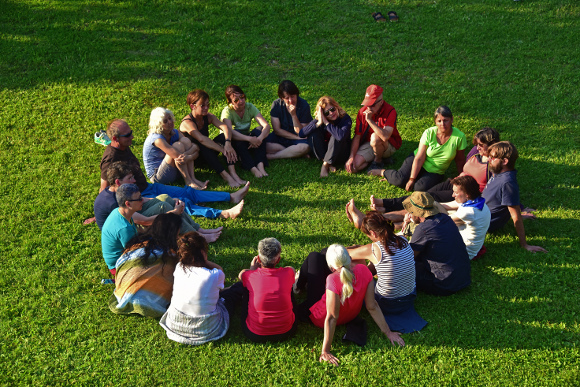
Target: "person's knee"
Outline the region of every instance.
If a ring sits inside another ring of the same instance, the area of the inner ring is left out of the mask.
[[[184,153],[186,148],[184,144],[178,141],[179,142],[175,142],[172,146],[176,151],[180,153]]]
[[[375,133],[374,132],[371,136],[370,140],[370,144],[374,151],[378,148],[382,148],[381,149],[384,147],[384,143],[382,139]]]
[[[309,152],[310,148],[310,146],[306,143],[303,143],[295,145],[297,153],[301,154],[305,154]]]
[[[185,137],[182,137],[178,142],[184,145],[185,151],[189,150],[192,146],[195,146],[195,144],[193,144],[189,138]]]
[[[157,206],[158,214],[162,214],[167,213],[167,212],[172,210],[174,208],[167,202],[163,202],[163,201],[157,204]]]

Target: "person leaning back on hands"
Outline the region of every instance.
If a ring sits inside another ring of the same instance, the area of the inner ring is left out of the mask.
[[[369,170],[379,169],[383,167],[383,158],[389,159],[402,144],[402,141],[396,125],[397,117],[397,113],[395,109],[383,100],[383,90],[380,86],[374,85],[370,85],[367,89],[361,108],[358,113],[356,119],[355,135],[352,141],[350,155],[345,165],[347,172],[352,173],[358,172],[368,166]]]

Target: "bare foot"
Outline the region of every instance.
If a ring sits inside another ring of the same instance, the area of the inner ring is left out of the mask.
[[[320,171],[320,176],[321,178],[326,177],[328,177],[329,173],[327,166],[324,162],[323,164]]]
[[[251,170],[251,171],[256,178],[260,178],[264,177],[264,176],[260,170],[258,168],[254,167]]]
[[[240,185],[238,186],[244,185],[248,182],[247,181],[242,179],[236,174],[231,174],[232,178]]]
[[[379,176],[382,177],[384,172],[385,172],[385,169],[373,169],[369,171],[366,173],[369,175],[375,176]]]
[[[239,203],[244,197],[245,197],[249,190],[250,182],[247,182],[244,187],[235,192],[230,195],[230,201],[235,204]]]
[[[375,199],[373,194],[370,197],[370,208],[376,211],[383,213],[385,212],[385,208],[382,206],[383,202],[382,199]]]
[[[213,234],[222,232],[223,226],[220,226],[220,227],[213,229],[203,229],[201,228],[196,231],[200,234]]]
[[[228,219],[233,219],[237,218],[240,214],[243,208],[244,202],[242,199],[237,205],[227,210],[222,211],[220,215],[221,218]]]
[[[206,234],[200,233],[201,236],[205,239],[207,243],[211,243],[216,241],[219,237],[221,235],[221,231],[220,233],[212,234]]]
[[[337,168],[334,166],[330,164],[329,167],[330,172],[334,173],[335,172],[337,171]]]
[[[202,182],[198,180],[194,180],[194,181],[187,185],[194,189],[199,190],[205,190],[207,187],[209,183],[209,180],[206,180],[203,184]]]
[[[259,163],[257,167],[257,168],[262,175],[262,177],[264,177],[268,176],[268,174],[265,170],[263,163]]]
[[[354,224],[357,229],[360,229],[364,215],[361,211],[357,209],[354,203],[354,199],[351,199],[347,205],[347,217],[348,215],[350,221]]]

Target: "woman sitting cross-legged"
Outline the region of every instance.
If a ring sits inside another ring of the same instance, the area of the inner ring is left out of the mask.
[[[139,314],[143,316],[159,318],[166,310],[170,302],[174,279],[173,275],[177,259],[175,255],[177,248],[176,240],[182,222],[179,215],[171,213],[165,213],[157,216],[148,230],[144,233],[136,236],[128,242],[126,249],[116,263],[115,290],[108,306],[114,314]]]
[[[357,318],[364,303],[372,318],[383,333],[388,337],[392,344],[397,343],[404,347],[404,342],[399,333],[391,331],[374,297],[374,286],[373,277],[367,266],[359,264],[351,264],[351,257],[343,246],[334,244],[327,249],[326,254],[315,252],[309,254],[302,266],[295,285],[295,291],[303,291],[307,286],[307,299],[299,307],[299,312],[302,318],[306,317],[316,326],[324,329],[324,339],[321,354],[319,360],[338,365],[338,359],[330,352],[334,334],[337,325],[346,324]],[[353,341],[363,345],[366,341],[365,323],[355,336],[360,336]]]
[[[143,160],[147,175],[152,183],[171,184],[176,180],[180,173],[183,178],[186,185],[198,190],[207,188],[208,180],[204,183],[196,179],[194,171],[194,161],[199,155],[199,147],[193,143],[180,132],[174,128],[175,116],[170,110],[158,107],[151,112],[150,118],[148,135],[143,146]]]
[[[228,104],[222,111],[221,118],[224,124],[228,126],[232,132],[232,144],[241,162],[243,168],[252,172],[254,176],[259,178],[268,176],[264,167],[269,165],[266,156],[266,144],[265,140],[268,136],[270,132],[270,126],[257,108],[252,104],[246,101],[246,95],[238,85],[230,85],[225,89],[225,94]],[[252,130],[251,128],[252,120],[254,120],[260,125]]]
[[[160,325],[164,328],[169,339],[188,345],[197,345],[222,338],[228,330],[235,303],[235,298],[231,298],[219,291],[224,288],[225,274],[220,266],[207,260],[208,246],[204,238],[195,232],[189,232],[179,237],[177,254],[179,259],[174,275],[173,293],[170,306],[160,320]]]
[[[365,264],[367,259],[371,262],[370,269],[376,271],[378,278],[375,288],[374,295],[390,328],[398,332],[409,333],[420,330],[428,323],[418,315],[414,307],[416,296],[415,269],[414,252],[405,238],[395,234],[394,224],[377,211],[370,211],[363,217],[360,230],[373,242],[363,246],[349,247],[348,250],[353,262]]]
[[[323,161],[320,173],[320,177],[327,177],[329,171],[336,172],[336,166],[344,164],[348,159],[350,152],[352,119],[331,96],[323,96],[318,101],[316,108],[315,119],[300,130],[299,135],[302,138],[307,138],[309,146],[317,159]]]

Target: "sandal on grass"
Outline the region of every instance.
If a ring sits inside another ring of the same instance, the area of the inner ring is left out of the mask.
[[[389,21],[394,22],[398,21],[399,19],[397,13],[393,11],[388,11]]]
[[[380,12],[374,12],[373,14],[372,12],[372,17],[373,17],[375,21],[379,22],[383,22],[387,20],[386,19]]]

